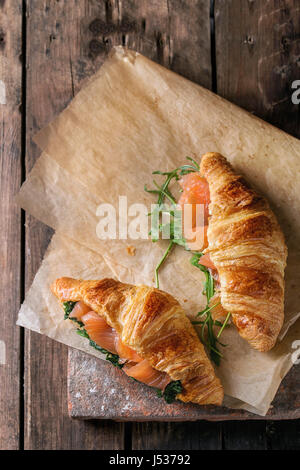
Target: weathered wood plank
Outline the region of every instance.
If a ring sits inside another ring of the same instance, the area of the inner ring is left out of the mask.
[[[21,213],[14,203],[13,199],[21,183],[21,117],[20,108],[22,96],[21,88],[22,74],[22,64],[20,58],[22,44],[21,40],[22,30],[22,9],[18,0],[13,0],[9,2],[0,1],[0,160],[1,164],[0,181],[1,192],[0,201],[0,255],[1,265],[0,288],[1,295],[0,302],[0,382],[1,386],[0,397],[0,449],[19,449],[20,405],[20,329],[15,324],[18,310],[20,305],[21,291],[20,273],[21,269]]]
[[[130,17],[134,15],[139,24],[143,24],[146,41],[141,34],[137,38],[135,34],[125,36],[125,42],[128,46],[138,50],[150,58],[158,60],[161,64],[210,89],[212,79],[211,70],[210,27],[209,11],[211,2],[207,0],[186,1],[171,0],[163,2],[146,2],[133,1],[125,2],[125,13]],[[161,448],[200,448],[203,443],[198,437],[201,423],[187,423],[179,425],[174,423],[164,424],[134,423],[132,427],[132,447],[138,449],[147,448],[152,449]],[[205,429],[209,428],[210,432],[206,435],[205,446],[209,448],[218,448],[221,442],[221,429],[219,423],[210,423]],[[135,15],[138,7],[138,16]],[[181,434],[177,434],[180,428]]]
[[[83,353],[75,349],[70,349],[69,358],[69,370],[68,395],[70,416],[79,419],[112,419],[122,421],[168,421],[181,422],[201,420],[215,421],[243,420],[270,420],[295,419],[300,417],[300,411],[298,405],[300,397],[300,379],[297,367],[292,368],[282,382],[274,400],[265,418],[243,410],[212,406],[207,407],[190,404],[174,403],[169,406],[162,400],[157,397],[155,391],[149,387],[134,383],[121,371],[115,368],[109,363]],[[245,441],[243,445],[247,446],[248,438],[247,426],[256,430],[254,434],[258,440],[258,445],[261,445],[262,437],[259,438],[259,431],[265,434],[265,423],[256,426],[247,422],[245,426]],[[234,436],[238,428],[234,425],[232,429]],[[229,438],[228,445],[232,445]]]
[[[202,421],[196,422],[184,423],[139,423],[135,424],[135,432],[133,433],[132,448],[136,450],[150,449],[161,450],[217,450],[222,449],[222,429],[221,424]]]
[[[175,0],[150,2],[133,0],[129,0],[125,2],[113,1],[106,1],[106,17],[104,23],[103,18],[95,17],[88,25],[88,19],[84,19],[82,23],[83,27],[90,37],[86,53],[101,60],[104,54],[112,45],[121,43],[142,53],[148,57],[202,85],[211,88],[210,22],[209,16],[210,2],[206,0],[197,0],[193,2]],[[147,444],[148,448],[155,448],[160,439],[161,434],[164,434],[165,425],[156,424],[152,429],[152,433],[148,437]],[[220,424],[209,424],[213,430],[210,440],[212,447],[220,445]],[[181,424],[182,435],[190,436],[192,444],[186,444],[201,448],[201,441],[192,439],[193,431],[188,423],[185,433],[185,425]],[[133,424],[132,431],[132,441],[139,440],[139,435],[144,434],[143,429],[144,424]],[[169,424],[170,433],[172,434],[173,425]],[[207,436],[206,447],[210,446]],[[216,441],[214,436],[218,436]],[[72,351],[70,355],[72,360]]]
[[[206,87],[211,88],[211,74],[210,31],[209,16],[210,0],[164,0],[154,0],[150,2],[145,0],[107,0],[102,2],[105,7],[105,12],[99,6],[99,11],[93,15],[91,9],[87,9],[87,14],[81,19],[81,26],[85,39],[82,43],[82,57],[78,66],[78,74],[87,70],[86,57],[92,57],[99,66],[113,45],[122,44],[140,52],[149,58]]]
[[[265,421],[255,421],[251,422],[247,421],[245,422],[232,422],[223,424],[223,449],[230,450],[262,450],[267,449],[266,425]]]
[[[199,83],[209,88],[211,87],[209,8],[210,0],[198,0],[194,2],[169,0],[151,2],[132,0],[124,2],[107,0],[105,4],[105,16],[103,10],[99,10],[93,17],[91,9],[86,10],[86,14],[81,20],[81,28],[85,39],[81,44],[81,56],[79,61],[72,61],[73,67],[73,74],[81,81],[90,71],[90,58],[97,67],[102,63],[110,48],[116,44],[122,44],[139,51],[150,58]],[[152,431],[152,436],[148,438],[148,446],[154,445],[160,434],[159,425]],[[133,424],[133,440],[141,431],[142,424],[137,428]],[[220,425],[214,424],[215,433],[219,435]],[[70,360],[74,357],[70,351]],[[180,429],[185,429],[183,424]]]
[[[39,155],[39,151],[32,141],[32,136],[62,110],[80,87],[81,79],[92,73],[97,65],[92,57],[85,57],[81,64],[81,48],[84,38],[81,28],[81,20],[86,16],[100,14],[105,16],[105,2],[67,0],[58,2],[53,0],[33,0],[27,3],[27,138],[26,171],[30,170]],[[25,434],[24,445],[26,449],[122,449],[124,444],[124,425],[110,422],[87,422],[71,421],[67,414],[67,348],[42,336],[26,331],[25,340]],[[27,216],[26,243],[26,289],[28,289],[35,273],[39,266],[52,232],[35,220]],[[80,67],[84,69],[82,73]]]
[[[268,445],[268,448],[274,450],[300,450],[300,420],[291,421],[273,422],[267,424],[266,433]]]
[[[270,0],[263,2],[255,0],[249,0],[242,2],[238,0],[215,0],[215,28],[217,79],[217,91],[220,95],[288,132],[296,136],[300,136],[299,107],[291,102],[291,83],[299,77],[300,40],[299,42],[300,25],[299,21],[300,7],[299,2],[292,0]],[[284,435],[287,429],[293,429],[298,426],[294,424],[275,423],[276,433],[269,432],[273,429],[272,424],[267,425],[267,433],[264,423],[225,423],[223,427],[225,449],[260,449],[266,446],[278,448],[279,443],[277,437],[281,430]],[[289,445],[286,440],[286,448],[293,448]],[[281,386],[283,395],[285,390]]]
[[[291,86],[293,81],[299,79],[300,47],[300,3],[296,0],[268,0],[263,2],[255,0],[215,0],[216,53],[217,75],[217,92],[224,97],[273,124],[296,136],[300,136],[299,105],[293,104],[291,100],[292,91]]]

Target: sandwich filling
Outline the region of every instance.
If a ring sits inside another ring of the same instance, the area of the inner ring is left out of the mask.
[[[149,386],[156,388],[158,391],[158,395],[163,397],[169,404],[176,399],[176,395],[182,391],[182,387],[179,381],[172,381],[168,374],[157,370],[152,367],[149,362],[141,357],[131,348],[124,344],[114,328],[110,327],[107,322],[82,301],[77,302],[64,302],[65,319],[69,319],[77,323],[80,327],[78,333],[90,340],[90,344],[98,350],[105,354],[107,359],[116,366],[120,368],[130,377]]]
[[[182,189],[182,193],[178,203],[181,207],[184,215],[185,205],[187,204],[191,205],[192,211],[191,230],[192,228],[192,240],[200,239],[200,244],[193,246],[193,251],[199,251],[201,252],[208,247],[207,231],[209,220],[209,211],[210,195],[208,181],[198,173],[194,172],[193,173],[189,173],[183,176],[179,182]],[[208,253],[206,253],[200,258],[199,263],[211,270],[215,279],[217,276],[217,270]],[[204,210],[202,224],[198,225],[197,214],[197,205],[202,205]],[[198,232],[202,236],[195,237]]]
[[[184,215],[185,205],[187,204],[191,205],[191,213],[192,217],[191,224],[191,229],[190,233],[193,244],[193,251],[203,252],[209,246],[207,234],[209,219],[209,212],[210,196],[209,185],[206,178],[202,177],[199,172],[192,172],[183,176],[179,181],[182,191],[181,197],[178,202]],[[221,304],[219,291],[220,287],[218,271],[210,257],[209,253],[204,253],[199,259],[198,263],[208,269],[214,280],[214,286],[216,291],[210,300],[208,306],[212,309],[211,313],[215,321],[216,320],[222,320],[226,317],[227,313]],[[197,205],[202,205],[203,209],[203,216],[200,224],[197,215]],[[201,242],[197,244],[197,239]],[[184,227],[183,230],[185,234]]]

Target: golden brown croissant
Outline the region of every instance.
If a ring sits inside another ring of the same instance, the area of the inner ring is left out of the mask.
[[[269,351],[274,345],[284,320],[284,270],[286,265],[287,251],[283,235],[276,218],[265,199],[247,185],[242,176],[238,175],[224,157],[217,153],[207,153],[201,158],[200,173],[208,180],[210,195],[208,237],[208,247],[205,251],[210,257],[217,269],[220,281],[220,289],[221,303],[225,310],[231,312],[233,320],[240,334],[244,338],[256,349],[260,351]]]
[[[203,404],[221,404],[223,399],[223,389],[206,354],[203,346],[199,340],[195,331],[180,305],[171,295],[157,289],[141,285],[137,286],[122,283],[112,279],[105,279],[98,281],[83,281],[65,277],[55,281],[51,287],[52,292],[56,295],[61,302],[70,301],[76,302],[81,301],[105,320],[110,327],[114,328],[125,346],[133,349],[142,359],[146,359],[153,368],[166,373],[174,381],[180,380],[183,388],[181,393],[176,397],[182,401]]]

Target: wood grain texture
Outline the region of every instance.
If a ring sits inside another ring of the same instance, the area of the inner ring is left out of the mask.
[[[117,1],[105,1],[105,17],[103,11],[99,11],[94,17],[90,13],[81,19],[81,30],[85,39],[81,46],[82,56],[77,63],[73,61],[73,74],[83,80],[90,66],[87,57],[93,59],[97,66],[102,63],[108,51],[113,45],[122,44],[134,49],[165,66],[202,85],[211,88],[211,63],[209,10],[211,3],[207,0],[185,1],[172,0],[166,1],[156,0],[152,2],[133,0],[123,2]],[[161,432],[158,424],[148,436],[147,446],[155,448]],[[132,441],[143,432],[143,424],[132,425]],[[220,424],[213,424],[210,428],[214,428],[213,435],[220,435]],[[181,427],[182,435],[192,435],[191,424],[185,432],[183,423]],[[192,445],[201,446],[199,439]],[[172,431],[172,423],[168,426]],[[71,361],[73,356],[71,351]]]
[[[83,353],[75,349],[70,349],[69,353],[68,386],[68,399],[70,416],[79,419],[102,419],[106,418],[123,421],[179,421],[183,422],[200,420],[219,421],[239,420],[243,421],[250,420],[264,420],[300,419],[300,410],[298,405],[300,400],[300,379],[297,367],[292,368],[282,382],[269,410],[265,418],[243,410],[212,406],[198,406],[192,403],[187,404],[176,402],[169,406],[162,400],[157,398],[155,390],[143,385],[133,382],[121,371],[115,368],[109,363]],[[263,437],[259,437],[258,430],[265,432],[265,423],[256,426],[254,435],[258,440],[259,447]],[[247,422],[244,430],[248,431],[247,426],[254,426]],[[247,431],[245,435],[245,445],[247,444]],[[232,430],[234,434],[237,427],[233,426]]]
[[[148,57],[209,88],[212,81],[210,54],[209,0],[154,0],[150,2],[143,0],[27,0],[27,139],[26,172],[31,169],[40,152],[30,140],[39,128],[44,126],[66,106],[88,77],[103,63],[112,45],[121,43],[140,51]],[[236,103],[297,135],[299,124],[297,107],[292,107],[287,98],[290,88],[288,77],[294,76],[298,55],[299,35],[296,11],[297,2],[280,0],[260,2],[256,0],[216,0],[216,23],[218,92]],[[102,449],[131,447],[131,426],[125,434],[123,424],[102,421],[94,422],[71,421],[67,415],[67,396],[66,383],[67,351],[65,347],[33,333],[26,331],[25,360],[25,449]],[[266,427],[264,422],[238,423],[138,423],[132,425],[132,448],[187,448],[262,448],[299,448],[299,421],[286,423],[271,423]],[[39,266],[52,231],[30,217],[26,217],[26,290]],[[18,444],[18,418],[15,411],[18,382],[18,350],[11,347],[12,367],[6,379],[11,391],[12,413],[6,411],[7,397],[0,419],[2,433],[6,440],[0,443],[14,449]],[[18,184],[20,166],[10,166],[9,171],[14,174],[14,185]],[[11,114],[15,127],[13,142],[18,142],[17,111]],[[11,345],[19,343],[15,329],[7,335]],[[10,23],[10,30],[14,31],[19,20],[19,10],[15,8],[16,17]],[[6,279],[5,286],[16,292],[17,284]],[[6,2],[2,0],[0,6],[10,9],[18,2]],[[13,225],[7,233],[17,240],[19,236]],[[277,27],[273,30],[268,18],[269,14],[275,18]],[[257,35],[254,50],[252,44],[252,31]],[[271,76],[275,79],[270,88],[266,78]],[[9,274],[18,276],[15,264]],[[4,49],[0,33],[0,58]],[[264,55],[263,44],[267,40],[268,46]],[[12,189],[5,184],[4,194]],[[11,297],[14,309],[17,297]],[[0,139],[1,153],[4,145]],[[16,251],[14,260],[18,263]],[[6,162],[1,171],[7,167]]]
[[[299,106],[293,104],[291,100],[291,82],[299,78],[300,41],[299,2],[292,0],[267,0],[263,2],[256,0],[249,0],[242,2],[238,0],[215,0],[214,16],[215,20],[216,65],[217,87],[218,94],[295,136],[300,136],[299,113]],[[278,435],[285,436],[288,431],[290,438],[290,447],[285,439],[286,448],[293,448],[300,426],[299,419],[290,426],[286,423],[252,423],[246,422],[241,426],[235,423],[224,423],[223,427],[224,447],[230,449],[242,449],[281,448],[279,442]],[[287,407],[289,403],[289,398],[284,396],[285,388],[281,387],[283,394],[281,402],[283,406]],[[296,380],[299,374],[295,366],[288,376],[295,375]],[[298,433],[298,449],[300,444]],[[275,428],[277,432],[270,432]]]
[[[83,69],[87,56],[91,57],[100,64],[109,50],[114,45],[122,44],[140,52],[147,57],[208,88],[211,88],[211,62],[209,13],[210,9],[210,0],[154,0],[150,2],[146,0],[108,0],[99,3],[105,6],[105,12],[101,11],[93,15],[90,10],[82,19],[81,26],[84,38],[82,45],[82,58],[78,66],[79,73],[86,72]]]
[[[300,5],[298,0],[268,0],[264,1],[252,0],[215,0],[216,61],[217,67],[217,91],[220,95],[295,136],[300,136],[299,105],[292,104],[291,97],[293,91],[291,87],[293,81],[299,79],[300,49]]]
[[[57,2],[53,0],[27,1],[27,136],[26,173],[31,169],[40,152],[32,141],[32,136],[58,114],[68,103],[80,87],[81,79],[93,73],[96,65],[88,56],[82,66],[80,61],[82,40],[81,21],[85,16],[98,13],[105,14],[105,2],[82,2],[71,0]],[[124,445],[124,425],[110,422],[87,422],[71,421],[67,414],[67,348],[35,333],[26,331],[25,340],[25,432],[24,449],[122,449]],[[39,266],[51,236],[52,232],[36,220],[26,216],[26,290],[28,289]],[[84,69],[84,73],[79,75],[81,65]]]
[[[204,3],[170,2],[166,6],[164,2],[150,4],[143,2],[125,1],[127,2],[107,2],[105,22],[98,16],[94,18],[83,18],[81,24],[88,39],[86,43],[83,55],[89,55],[101,62],[107,50],[114,44],[122,43],[138,50],[150,58],[203,85],[211,87],[211,71],[209,33],[209,2]],[[225,448],[241,449],[254,448],[266,448],[266,426],[264,421],[258,423],[252,422],[241,423],[237,425],[229,423],[223,426],[223,443]],[[132,443],[135,448],[156,448],[161,439],[161,435],[165,433],[166,424],[141,423],[132,425]],[[198,423],[180,424],[168,423],[168,440],[170,446],[183,446],[182,442],[177,438],[178,434],[171,432],[179,427],[186,438],[186,446],[200,448],[218,445],[209,433],[205,444],[198,439]],[[228,22],[228,29],[233,30],[242,22],[240,14],[229,17],[223,8],[221,17],[217,21],[217,27],[223,26],[223,22]],[[230,48],[227,56],[223,61],[227,74],[234,73],[240,66],[240,61],[234,64],[229,60]],[[210,423],[215,435],[219,435],[221,427],[216,423]],[[243,103],[237,91],[227,98]],[[218,44],[217,54],[219,58],[223,53],[222,44]],[[206,24],[204,28],[200,31],[199,25],[203,17]],[[220,31],[224,43],[227,39],[227,33]],[[163,439],[161,449],[168,444]],[[144,440],[140,438],[141,434],[147,436]],[[70,357],[71,361],[73,357],[72,351]],[[206,75],[205,68],[209,70]]]
[[[136,423],[132,441],[132,449],[139,450],[147,449],[154,450],[217,450],[222,449],[222,429],[221,424],[202,421],[187,423]]]
[[[18,310],[20,305],[21,291],[20,271],[21,267],[21,211],[14,203],[14,196],[18,190],[21,180],[21,112],[20,114],[22,65],[20,58],[22,44],[21,40],[22,28],[22,9],[17,0],[0,3],[0,160],[1,164],[0,179],[1,194],[0,199],[0,265],[1,269],[0,282],[0,376],[0,449],[17,449],[19,445],[20,411],[20,329],[15,326]]]
[[[253,422],[247,421],[242,423],[238,422],[223,423],[223,449],[228,450],[264,450],[268,448],[268,444],[266,432],[266,425],[265,421],[255,421]]]
[[[266,433],[268,448],[275,450],[300,450],[300,420],[296,420],[289,422],[285,421],[279,422],[271,422],[267,424]]]

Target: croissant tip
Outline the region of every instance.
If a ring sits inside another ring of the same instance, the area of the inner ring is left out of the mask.
[[[271,350],[274,346],[276,342],[276,338],[264,337],[257,341],[249,342],[253,348],[259,351],[260,352],[267,352]]]
[[[224,389],[220,387],[220,388],[216,394],[215,398],[212,404],[219,406],[221,406],[223,402],[224,398]]]
[[[74,279],[67,277],[56,278],[51,284],[50,287],[51,292],[55,295],[58,296],[58,291],[60,287],[60,286],[69,281]]]
[[[202,159],[214,157],[220,157],[224,158],[223,155],[218,152],[205,152],[207,153],[203,154]]]
[[[228,163],[227,162],[226,158],[224,156],[217,152],[207,152],[201,157],[200,168],[200,173],[204,175],[204,177],[209,169],[211,169],[217,163],[221,161]]]

